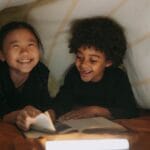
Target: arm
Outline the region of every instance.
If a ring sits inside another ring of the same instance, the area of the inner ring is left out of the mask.
[[[4,115],[3,117],[3,121],[10,123],[11,123],[15,124],[16,122],[17,115],[18,115],[20,111],[18,110],[19,111],[14,111]]]
[[[111,112],[106,108],[98,106],[88,106],[84,107],[81,107],[78,109],[73,110],[61,116],[61,117],[58,119],[62,121],[72,119],[78,119],[83,118],[98,117],[98,116],[105,117],[111,119]]]
[[[20,129],[25,131],[29,129],[31,125],[34,121],[34,119],[37,115],[41,113],[41,111],[40,111],[34,107],[32,106],[25,106],[23,109],[15,111],[9,113],[4,115],[3,117],[3,121],[10,123],[16,124]]]
[[[53,99],[52,98],[50,95],[48,88],[48,83],[49,71],[48,69],[44,64],[40,63],[39,64],[36,68],[33,73],[32,78],[34,84],[31,83],[32,88],[33,86],[34,92],[34,96],[31,98],[34,99],[34,105],[35,107],[43,112],[47,110],[51,107]],[[31,95],[33,95],[32,92]]]
[[[6,97],[0,85],[0,115],[2,119],[2,120],[6,122],[15,124],[16,122],[17,116],[20,112],[20,110],[12,111],[12,108],[10,108]]]
[[[129,82],[127,75],[123,72],[120,72],[119,75],[115,81],[116,82],[114,88],[115,89],[114,92],[114,100],[110,107],[108,108],[114,118],[130,118],[138,116],[138,110],[136,105],[136,101],[133,94],[130,83]]]
[[[0,86],[0,117],[2,118],[6,118],[6,120],[10,119],[11,120],[15,119],[15,117],[17,113],[18,112],[10,113],[11,111],[11,109],[8,104],[7,99],[1,87],[1,84]],[[8,114],[10,115],[5,115]]]
[[[75,80],[74,75],[77,75],[74,72],[74,68],[72,68],[67,74],[65,78],[63,86],[61,86],[61,87],[53,102],[52,110],[53,109],[55,111],[56,117],[57,118],[62,115],[70,111],[71,111],[74,106],[74,95],[73,91],[74,85],[73,87]]]
[[[61,117],[63,119],[69,119],[82,118],[96,116],[101,116],[109,118],[129,118],[136,117],[138,114],[134,96],[128,79],[126,75],[123,71],[116,69],[118,70],[113,70],[113,72],[108,73],[105,79],[105,86],[107,86],[102,88],[107,88],[104,90],[104,94],[106,95],[106,102],[105,106],[92,106],[84,107],[78,110],[74,110],[68,113]],[[105,100],[105,99],[103,100],[104,102]]]

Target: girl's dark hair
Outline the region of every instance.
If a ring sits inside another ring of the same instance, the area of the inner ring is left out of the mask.
[[[125,52],[127,48],[127,44],[126,37],[125,37],[123,29],[117,22],[110,18],[106,17],[94,17],[92,18],[78,19],[72,22],[70,31],[71,35],[69,42],[69,46],[71,54],[72,53],[77,53],[78,49],[83,46],[91,47],[95,47],[95,49],[105,53],[106,56],[109,61],[110,59],[113,63],[113,66],[118,66],[122,63]]]
[[[37,32],[31,25],[26,22],[20,21],[13,21],[11,22],[10,22],[4,25],[0,28],[0,49],[2,52],[3,48],[3,44],[6,37],[8,33],[12,32],[13,30],[20,29],[26,29],[30,31],[35,37],[37,41],[39,47],[43,52],[43,46],[41,41]]]

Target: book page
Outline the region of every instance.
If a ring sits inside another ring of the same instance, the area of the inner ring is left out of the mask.
[[[49,116],[50,115],[40,114],[41,115],[37,116],[36,121],[32,127],[34,130],[30,130],[24,133],[25,136],[28,137],[37,138],[43,136],[47,136],[51,134],[52,133],[70,133],[74,132],[85,133],[102,133],[107,133],[110,131],[111,133],[115,132],[124,132],[128,131],[127,129],[119,124],[108,119],[103,117],[98,117],[81,119],[64,121],[62,122],[56,122],[55,125],[55,127],[53,123]]]
[[[38,115],[35,119],[35,122],[31,125],[31,129],[32,129],[44,132],[55,132],[56,130],[52,120],[51,119],[51,118],[48,112],[44,112],[46,113],[42,113]]]
[[[31,129],[28,131],[26,131],[23,133],[25,137],[33,138],[37,138],[43,136],[48,136],[49,134],[56,133],[64,133],[74,131],[74,129],[68,125],[66,124],[64,124],[60,122],[55,122],[55,124],[53,124],[53,121],[52,121],[50,116],[48,112],[47,112],[39,114],[34,120],[34,123],[31,125]]]
[[[127,131],[127,129],[119,124],[112,121],[106,118],[102,117],[94,117],[92,118],[88,118],[82,119],[72,120],[64,121],[63,123],[68,125],[72,127],[73,129],[77,129],[80,132],[92,132],[96,131],[94,132],[101,131],[117,131],[121,132],[122,130],[122,132]]]
[[[78,132],[78,130],[69,125],[62,122],[56,121],[55,126],[57,133],[67,133],[74,132]]]

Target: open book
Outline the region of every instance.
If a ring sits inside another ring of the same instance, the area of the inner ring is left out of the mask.
[[[58,122],[58,121],[54,124],[52,120],[51,121],[51,117],[48,112],[44,112],[46,113],[42,113],[40,114],[36,117],[34,122],[31,126],[31,130],[34,130],[42,132],[51,133],[61,132],[65,131],[64,132],[68,130],[69,130],[69,131],[74,129],[70,128],[72,127],[64,123]]]
[[[25,132],[25,135],[28,137],[38,137],[55,133],[63,133],[76,132],[89,133],[108,132],[123,132],[127,131],[127,129],[119,124],[103,117],[96,117],[83,119],[71,120],[60,122],[57,121],[54,125],[48,112],[47,112],[39,114],[35,119],[35,122],[32,124],[31,129],[30,131]]]

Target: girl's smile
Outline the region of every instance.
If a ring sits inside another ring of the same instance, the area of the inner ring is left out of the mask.
[[[3,48],[3,55],[5,60],[8,64],[10,67],[10,74],[12,74],[15,72],[16,72],[21,75],[25,73],[26,74],[30,72],[36,65],[39,61],[40,57],[40,50],[39,50],[36,38],[34,36],[29,30],[23,28],[21,29],[17,29],[10,32],[5,38]]]

